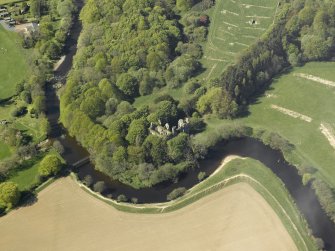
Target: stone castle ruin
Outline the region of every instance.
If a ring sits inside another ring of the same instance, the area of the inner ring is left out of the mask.
[[[151,123],[149,129],[150,133],[157,136],[170,138],[174,137],[180,133],[182,132],[189,133],[189,118],[184,118],[186,119],[179,119],[178,122],[178,126],[173,126],[171,127],[169,123],[167,123],[163,126],[160,120],[158,120],[158,125]]]

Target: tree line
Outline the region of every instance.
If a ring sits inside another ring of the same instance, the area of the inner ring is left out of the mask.
[[[234,64],[230,65],[219,78],[209,81],[206,93],[197,101],[197,109],[202,113],[212,113],[221,118],[226,118],[235,117],[242,113],[257,94],[267,87],[272,78],[288,67],[300,65],[310,61],[323,60],[328,60],[332,58],[334,54],[335,44],[335,32],[334,28],[335,20],[335,2],[320,0],[313,1],[296,0],[292,1],[280,1],[278,7],[279,10],[271,27],[255,44],[241,53]]]

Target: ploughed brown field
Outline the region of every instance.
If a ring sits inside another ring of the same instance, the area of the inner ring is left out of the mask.
[[[0,249],[8,251],[30,251],[99,250],[184,250],[225,250],[229,251],[254,250],[288,251],[297,249],[293,241],[276,214],[263,198],[247,184],[243,183],[236,184],[214,193],[182,209],[172,213],[157,215],[132,214],[121,212],[93,197],[84,191],[70,178],[65,178],[57,181],[38,194],[38,200],[34,205],[19,209],[0,219]]]

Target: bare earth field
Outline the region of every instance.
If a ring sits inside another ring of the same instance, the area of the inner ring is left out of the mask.
[[[280,250],[297,250],[296,246],[276,214],[263,198],[247,184],[241,183],[231,186],[210,195],[182,209],[172,213],[157,215],[129,214],[121,212],[91,196],[79,188],[77,184],[68,177],[57,181],[41,192],[38,197],[38,202],[31,206],[14,211],[0,220],[0,246],[2,250],[10,251],[67,250],[177,250],[226,250],[233,251],[248,250],[252,251],[269,250],[273,251]]]

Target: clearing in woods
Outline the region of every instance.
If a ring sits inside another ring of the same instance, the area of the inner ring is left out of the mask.
[[[16,33],[4,30],[1,24],[0,27],[0,100],[11,96],[15,94],[15,89],[17,84],[24,79],[27,73],[28,69],[28,65],[26,59],[26,51],[25,53],[21,46],[21,41],[19,37]]]
[[[202,60],[203,66],[207,69],[201,76],[206,79],[219,76],[227,65],[234,62],[235,55],[247,48],[261,36],[273,22],[278,4],[278,0],[218,0],[213,8],[209,12],[211,22],[207,41],[204,47],[204,56]]]
[[[0,220],[0,246],[5,250],[18,251],[25,250],[29,251],[50,250],[109,250],[112,246],[114,250],[237,250],[274,250],[298,250],[279,218],[264,198],[249,185],[245,183],[240,183],[230,186],[212,194],[186,207],[171,213],[154,215],[138,214],[132,214],[121,212],[83,191],[70,177],[59,180],[49,186],[38,195],[38,202],[31,206],[14,211]]]

